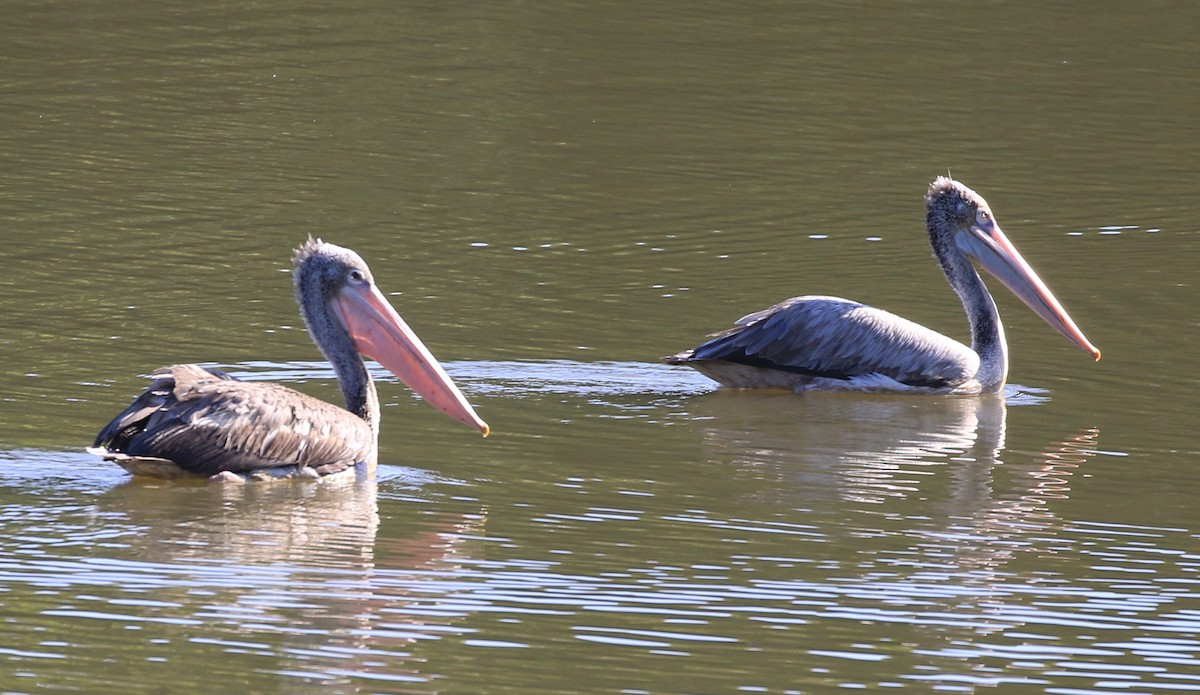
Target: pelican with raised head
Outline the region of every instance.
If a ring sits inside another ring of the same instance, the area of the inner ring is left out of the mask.
[[[175,365],[154,371],[151,385],[99,433],[90,452],[121,465],[134,474],[169,478],[196,475],[227,479],[254,477],[321,477],[353,468],[369,472],[376,466],[380,415],[377,391],[361,356],[372,358],[398,377],[430,405],[487,436],[489,429],[432,355],[382,294],[364,260],[352,250],[311,238],[293,253],[295,295],[310,335],[334,368],[346,404],[344,409],[277,384],[239,381],[221,372],[192,364]]]
[[[691,366],[725,386],[741,388],[785,388],[797,391],[846,391],[980,394],[1001,391],[1008,372],[1007,344],[996,306],[970,259],[993,275],[1054,329],[1099,360],[1101,352],[1093,346],[998,226],[985,199],[964,185],[947,177],[939,177],[931,183],[926,198],[926,223],[932,250],[946,278],[959,297],[966,312],[973,340],[970,347],[925,327],[885,311],[845,299],[823,296],[798,296],[739,319],[733,328],[717,334],[700,346],[663,358],[669,364]]]

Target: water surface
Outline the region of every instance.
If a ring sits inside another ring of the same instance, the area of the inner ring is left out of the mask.
[[[1195,9],[1182,3],[976,6],[819,3],[501,6],[361,2],[280,6],[237,1],[181,5],[8,3],[4,45],[0,306],[0,691],[505,692],[823,692],[848,689],[1094,693],[1200,690],[1200,517],[1192,498],[1199,447],[1194,443],[1195,233]],[[290,294],[289,251],[311,233],[358,249],[385,290],[495,430],[483,441],[385,378],[381,470],[375,481],[224,488],[135,480],[81,450],[159,365],[194,360],[334,400],[332,376],[303,331]],[[875,304],[960,338],[967,326],[924,241],[921,197],[930,178],[948,171],[987,197],[1006,231],[1105,355],[1097,365],[997,288],[1013,356],[1005,398],[812,397],[718,391],[702,376],[656,363],[752,311],[799,293],[835,294]]]

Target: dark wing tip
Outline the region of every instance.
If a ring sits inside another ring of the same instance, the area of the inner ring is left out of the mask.
[[[661,361],[667,364],[674,365],[684,365],[691,361],[693,356],[693,350],[689,349],[678,353],[661,357]]]

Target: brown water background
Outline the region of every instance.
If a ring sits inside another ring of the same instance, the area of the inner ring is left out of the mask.
[[[816,693],[847,689],[1099,693],[1200,689],[1200,513],[1197,509],[1196,287],[1200,8],[1185,2],[998,3],[264,3],[233,0],[195,3],[3,2],[0,88],[0,692]],[[81,451],[159,365],[194,360],[336,400],[337,389],[298,320],[286,273],[291,249],[310,233],[354,248],[495,430],[482,441],[387,380],[379,480],[347,485],[277,485],[236,489],[142,483]],[[655,362],[745,314],[795,294],[833,294],[869,302],[963,339],[966,321],[928,254],[920,201],[930,178],[949,172],[986,196],[1007,232],[1105,355],[1096,365],[997,287],[1013,356],[1007,400],[808,397],[715,391],[705,378]]]

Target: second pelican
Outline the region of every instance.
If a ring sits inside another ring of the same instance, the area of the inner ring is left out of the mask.
[[[663,358],[669,364],[690,366],[726,386],[742,388],[787,388],[792,390],[952,393],[974,394],[999,392],[1006,380],[1008,368],[1007,344],[995,303],[969,259],[974,259],[1058,332],[1099,360],[1102,353],[1092,345],[998,226],[986,201],[971,189],[947,177],[939,177],[930,185],[926,198],[926,222],[931,246],[942,270],[964,306],[971,329],[971,347],[894,314],[849,300],[824,296],[798,296],[739,319],[734,326],[697,347]]]

